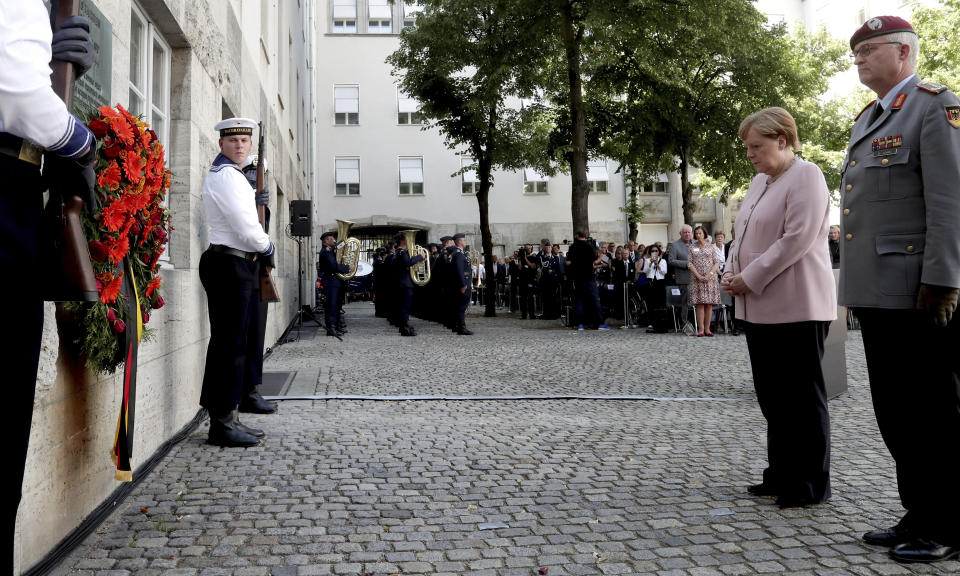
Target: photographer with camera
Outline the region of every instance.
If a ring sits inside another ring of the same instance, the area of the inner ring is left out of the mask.
[[[608,326],[602,323],[602,314],[596,279],[595,264],[598,259],[598,250],[593,240],[587,238],[583,231],[577,231],[575,235],[575,241],[567,253],[566,261],[569,276],[573,282],[576,302],[576,316],[579,330],[583,330],[585,324],[590,324],[593,329],[609,330]]]
[[[519,284],[518,289],[520,301],[520,310],[522,320],[527,318],[536,319],[536,313],[534,305],[534,291],[536,279],[537,267],[537,263],[536,258],[533,253],[531,244],[526,244],[518,252],[518,261],[520,269],[519,274]]]

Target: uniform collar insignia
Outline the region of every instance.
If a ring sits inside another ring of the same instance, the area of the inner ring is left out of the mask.
[[[891,106],[891,110],[897,110],[901,108],[907,98],[907,94],[903,93],[899,93],[896,97]]]
[[[956,105],[946,105],[944,106],[948,123],[955,128],[960,128],[960,106]]]

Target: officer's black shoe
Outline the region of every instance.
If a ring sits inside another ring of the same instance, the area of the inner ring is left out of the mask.
[[[752,485],[747,488],[747,492],[753,495],[760,496],[778,496],[778,491],[774,487],[769,484],[765,483],[761,483],[759,484]]]
[[[901,544],[895,547],[890,550],[890,556],[895,560],[899,562],[916,563],[931,563],[949,559],[960,555],[960,546],[952,546],[946,545],[930,540],[923,538],[917,538],[905,543]]]
[[[400,327],[399,332],[401,336],[415,336],[416,334],[412,327],[408,326],[404,326]]]
[[[335,330],[327,329],[326,331],[326,335],[329,336],[338,337],[338,338],[342,336],[342,333],[339,332]]]
[[[263,430],[254,428],[246,425],[239,421],[239,419],[235,413],[234,426],[236,429],[246,433],[256,438],[262,438],[265,436],[265,432]]]
[[[241,401],[239,408],[239,412],[247,413],[266,414],[271,414],[276,412],[278,408],[277,404],[273,402],[265,400],[258,391],[254,391]]]
[[[473,335],[473,331],[468,330],[464,324],[457,329],[456,333],[459,335]]]
[[[259,439],[243,431],[236,426],[235,421],[235,412],[232,411],[222,417],[215,418],[211,416],[208,438],[208,444],[224,447],[251,447],[259,444]]]
[[[886,529],[876,530],[865,533],[862,538],[866,543],[879,546],[892,547],[909,542],[913,539],[914,535],[909,529],[900,524],[898,524]]]

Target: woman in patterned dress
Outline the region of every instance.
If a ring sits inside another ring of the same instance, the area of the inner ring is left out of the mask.
[[[699,330],[698,337],[715,335],[709,330],[713,306],[720,304],[720,288],[718,278],[718,272],[721,262],[716,250],[708,241],[707,231],[701,226],[694,228],[694,241],[690,246],[688,258],[688,267],[691,272],[691,280],[689,288],[690,303],[696,306],[696,319]]]

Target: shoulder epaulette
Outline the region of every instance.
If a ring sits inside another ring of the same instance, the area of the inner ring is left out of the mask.
[[[874,99],[865,106],[857,115],[854,119],[855,123],[863,113],[868,109],[875,104],[877,100],[875,99]]]
[[[926,82],[921,82],[916,85],[919,89],[926,91],[933,94],[939,94],[947,90],[947,87],[941,84],[925,81]]]

